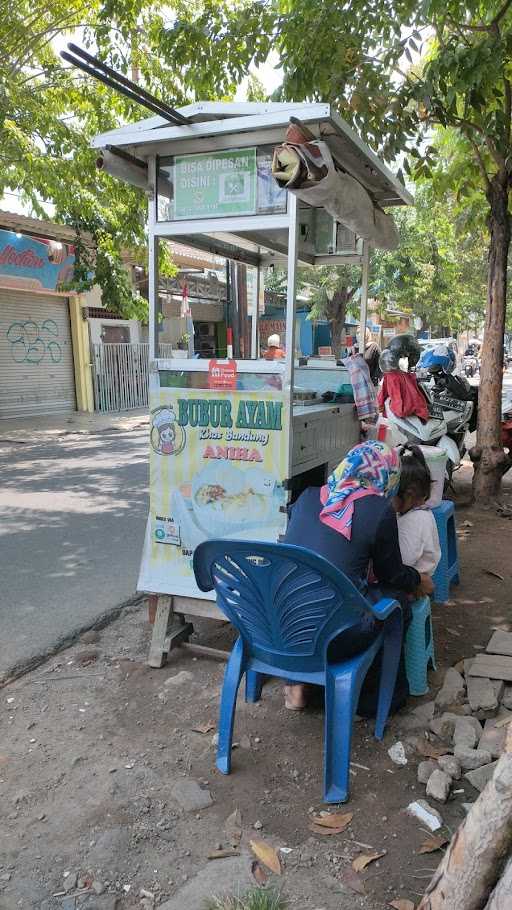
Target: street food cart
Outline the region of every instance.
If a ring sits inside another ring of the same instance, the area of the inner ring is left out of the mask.
[[[359,439],[360,428],[353,404],[343,400],[349,379],[345,367],[334,359],[301,358],[296,341],[296,267],[353,263],[361,265],[360,344],[364,350],[370,244],[376,241],[366,229],[358,236],[357,212],[336,220],[325,205],[278,186],[271,173],[273,149],[283,141],[291,116],[326,145],[340,176],[360,192],[372,218],[374,208],[386,219],[381,207],[411,203],[411,198],[399,181],[327,104],[197,103],[179,109],[188,122],[174,126],[157,116],[96,137],[102,167],[130,183],[147,186],[149,205],[150,506],[138,588],[157,597],[149,663],[161,667],[171,646],[186,641],[192,629],[187,617],[224,618],[211,597],[196,587],[192,565],[193,550],[201,542],[212,537],[277,541],[286,529],[288,502],[309,484],[322,485],[329,471]],[[158,272],[159,245],[170,239],[221,256],[251,273],[252,295],[235,287],[241,273],[232,271],[226,308],[226,357],[202,359],[182,351],[164,358],[159,353],[159,327],[162,319]],[[258,320],[262,308],[264,271],[274,266],[287,268],[286,325],[282,359],[266,359],[261,352],[266,339],[259,337]],[[244,304],[243,330],[236,311]]]

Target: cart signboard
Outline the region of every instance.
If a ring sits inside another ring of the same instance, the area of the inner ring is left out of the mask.
[[[138,589],[185,596],[204,597],[195,585],[192,561],[194,549],[203,541],[214,538],[246,539],[275,542],[285,530],[287,493],[285,487],[288,468],[288,404],[284,392],[178,388],[160,388],[158,377],[151,377],[150,482],[150,513]]]
[[[175,219],[189,219],[254,214],[256,209],[257,170],[256,165],[256,148],[235,150],[212,153],[175,156]]]

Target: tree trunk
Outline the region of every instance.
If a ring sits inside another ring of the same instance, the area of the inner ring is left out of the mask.
[[[512,731],[509,727],[506,750],[500,759],[493,776],[478,799],[472,806],[466,818],[455,834],[417,910],[482,910],[501,875],[503,865],[512,849],[512,750]],[[491,910],[500,910],[498,905]]]
[[[485,907],[485,910],[510,910],[512,899],[512,859],[509,859],[504,871],[493,892],[488,902]]]
[[[484,338],[481,363],[477,443],[470,453],[475,466],[473,485],[473,496],[478,501],[486,501],[498,495],[502,476],[512,463],[504,451],[501,442],[501,397],[503,378],[503,342],[505,325],[507,286],[507,266],[511,235],[508,208],[508,181],[499,174],[492,179],[487,195],[490,207],[489,225],[490,233],[487,303]]]
[[[343,334],[345,326],[346,312],[348,302],[353,295],[347,288],[343,288],[334,293],[333,299],[329,303],[328,309],[326,314],[330,325],[332,350],[337,359],[340,357],[343,340]]]

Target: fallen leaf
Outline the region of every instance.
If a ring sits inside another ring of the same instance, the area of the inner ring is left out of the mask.
[[[314,833],[323,836],[327,836],[336,835],[342,833],[347,828],[343,827],[332,828],[330,827],[326,827],[314,824],[310,824],[309,829]]]
[[[339,828],[343,829],[349,825],[353,817],[353,813],[333,813],[325,815],[315,816],[311,817],[311,822],[316,825],[329,828]]]
[[[239,846],[242,835],[242,820],[240,811],[237,807],[226,820],[224,826],[224,830],[231,846],[235,848]]]
[[[347,866],[343,871],[340,877],[340,881],[352,890],[362,895],[366,895],[366,890],[363,882],[355,871],[351,866]]]
[[[197,725],[192,728],[192,731],[202,734],[207,734],[216,728],[214,722],[205,722],[207,723]]]
[[[371,863],[381,858],[386,855],[386,852],[375,852],[371,854],[362,854],[357,857],[353,860],[352,865],[353,869],[357,872],[361,872]]]
[[[282,875],[282,869],[279,855],[276,849],[272,847],[264,841],[260,839],[250,840],[250,847],[257,859],[273,872],[278,875]]]
[[[211,852],[208,856],[208,860],[213,860],[231,857],[240,855],[240,851],[232,848],[227,848],[223,849],[217,850]]]
[[[251,866],[251,872],[255,880],[259,886],[264,886],[268,880],[268,876],[263,868],[257,860],[253,860]]]
[[[390,902],[388,905],[396,910],[415,910],[415,904],[411,901],[407,899],[397,899],[397,900]]]
[[[436,759],[453,751],[453,748],[444,746],[442,747],[435,746],[426,740],[418,738],[416,744],[416,751],[423,756]]]
[[[488,569],[484,570],[484,571],[488,576],[494,577],[503,582],[505,581],[505,577],[500,574],[492,570]]]
[[[418,854],[426,854],[434,852],[440,849],[444,846],[449,843],[449,839],[442,835],[438,835],[430,838],[423,842],[418,851]]]

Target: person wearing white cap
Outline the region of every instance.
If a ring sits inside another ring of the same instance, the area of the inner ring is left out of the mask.
[[[266,360],[276,360],[285,358],[285,353],[281,345],[279,334],[271,334],[267,340],[267,350],[264,356]]]

